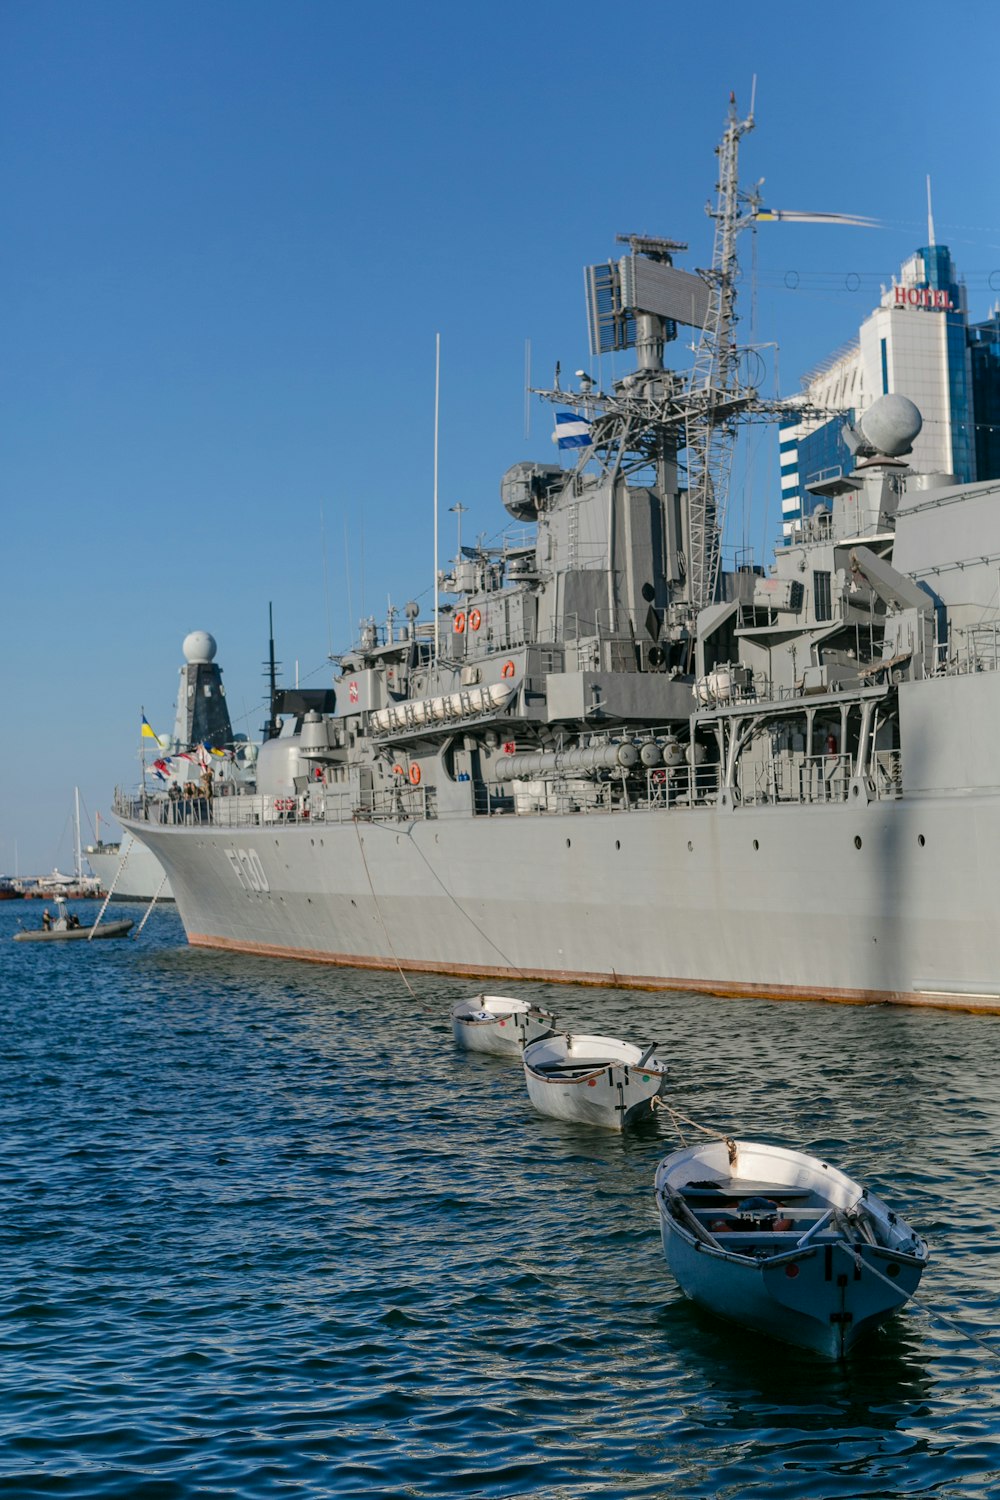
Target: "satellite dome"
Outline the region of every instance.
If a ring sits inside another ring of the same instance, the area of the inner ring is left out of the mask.
[[[205,631],[197,630],[188,634],[183,641],[182,649],[187,663],[192,664],[205,664],[210,663],[214,660],[217,650],[217,644],[213,636]]]
[[[858,424],[863,435],[879,453],[891,457],[897,457],[910,451],[912,444],[922,427],[922,416],[916,405],[906,397],[899,395],[885,395],[876,400],[864,414]]]

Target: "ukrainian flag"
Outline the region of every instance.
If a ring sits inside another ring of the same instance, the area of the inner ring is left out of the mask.
[[[141,737],[152,739],[159,746],[161,743],[159,736],[155,733],[144,714],[143,713],[141,724]]]

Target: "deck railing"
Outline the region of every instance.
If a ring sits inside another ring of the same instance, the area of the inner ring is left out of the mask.
[[[507,783],[500,789],[471,785],[468,806],[440,808],[433,787],[407,785],[377,790],[354,787],[312,787],[307,793],[286,797],[243,793],[223,797],[171,799],[161,793],[140,795],[117,791],[114,811],[131,820],[189,829],[207,826],[235,829],[269,826],[343,824],[358,821],[401,821],[479,817],[499,817],[705,808],[717,805],[725,790],[718,765],[659,767],[628,777],[613,775],[604,780],[540,780],[529,783]],[[744,806],[847,802],[854,768],[850,754],[787,758],[777,757],[740,767],[733,799]],[[869,795],[878,800],[892,800],[902,795],[902,765],[899,751],[883,751],[874,755],[868,777]]]

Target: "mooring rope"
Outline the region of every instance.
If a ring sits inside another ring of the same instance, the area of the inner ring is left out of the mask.
[[[411,985],[400,962],[382,914],[377,895],[373,884],[364,849],[363,839],[360,832],[359,820],[355,817],[354,824],[363,865],[375,907],[386,941],[400,977],[407,990],[414,1000],[420,1001],[421,999]]]
[[[136,931],[132,935],[133,940],[137,939],[141,933],[167,881],[167,876],[165,872],[162,878],[153,898]]]
[[[505,966],[524,981],[528,977],[490,935],[475,920],[441,878],[415,840],[408,834],[411,845],[424,863],[429,872],[461,915],[467,920],[474,929],[495,951],[504,962]]]
[[[120,850],[120,859],[111,884],[103,903],[89,933],[87,941],[92,941],[97,928],[104,916],[119,880],[128,862],[129,855],[136,840],[129,833],[124,848]]]

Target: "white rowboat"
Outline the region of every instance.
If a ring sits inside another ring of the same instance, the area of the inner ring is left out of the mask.
[[[534,1107],[541,1113],[565,1120],[619,1130],[652,1113],[654,1099],[665,1090],[665,1065],[653,1055],[655,1044],[644,1050],[621,1040],[602,1036],[556,1033],[525,1048],[523,1062],[528,1093]]]
[[[452,1028],[455,1041],[468,1050],[507,1056],[520,1056],[524,1046],[550,1034],[555,1024],[555,1016],[543,1008],[517,998],[482,994],[459,1002],[452,1009]]]
[[[674,1153],[659,1164],[654,1183],[665,1259],[683,1292],[695,1302],[746,1327],[832,1358],[843,1358],[860,1337],[874,1329],[914,1294],[929,1256],[928,1244],[877,1196],[818,1158],[776,1146],[742,1141],[714,1141]]]

